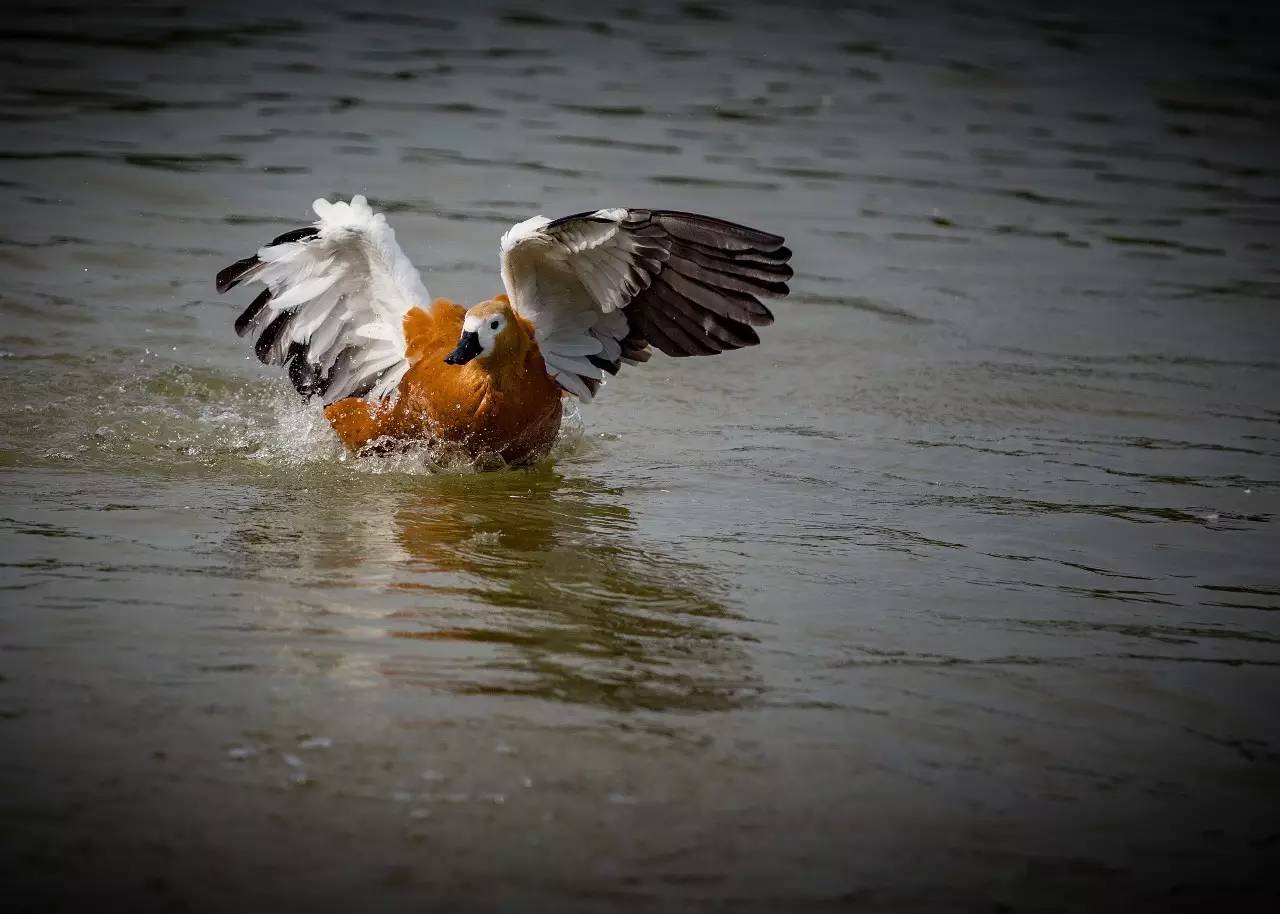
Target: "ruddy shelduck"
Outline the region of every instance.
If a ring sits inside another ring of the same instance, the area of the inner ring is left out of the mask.
[[[671,356],[708,355],[759,343],[755,328],[774,319],[759,297],[787,295],[791,253],[782,237],[706,216],[672,211],[614,208],[552,220],[538,216],[515,225],[501,237],[500,262],[504,293],[467,309],[444,298],[433,300],[382,214],[373,212],[362,195],[348,202],[315,201],[316,223],[284,234],[216,276],[219,293],[251,280],[265,287],[235,322],[237,334],[255,338],[254,350],[262,363],[284,366],[300,395],[322,401],[327,419],[346,446],[357,452],[413,441],[451,442],[475,458],[493,455],[510,464],[528,463],[546,454],[558,436],[565,394],[591,401],[608,374],[649,359],[651,346]]]

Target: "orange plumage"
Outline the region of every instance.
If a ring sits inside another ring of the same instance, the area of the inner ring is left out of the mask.
[[[460,444],[473,458],[495,456],[510,464],[526,463],[545,455],[556,439],[562,416],[562,390],[548,375],[530,324],[511,309],[506,294],[502,294],[469,310],[440,297],[427,308],[413,308],[404,317],[406,352],[411,366],[398,387],[398,396],[392,405],[373,404],[363,398],[342,399],[325,408],[325,416],[346,446],[356,453],[374,442],[433,441]],[[482,319],[501,314],[506,320],[492,353],[458,365],[445,364],[445,358],[457,345],[467,313]]]

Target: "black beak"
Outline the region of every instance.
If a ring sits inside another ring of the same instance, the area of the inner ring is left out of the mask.
[[[464,365],[480,354],[483,348],[476,332],[470,332],[464,331],[457,346],[444,360],[446,364]]]

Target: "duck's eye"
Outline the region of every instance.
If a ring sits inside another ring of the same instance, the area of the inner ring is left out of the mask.
[[[495,320],[491,322],[490,326],[492,330],[497,330],[499,327],[499,320]]]

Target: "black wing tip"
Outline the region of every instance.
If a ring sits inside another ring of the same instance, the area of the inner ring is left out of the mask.
[[[612,375],[617,375],[620,369],[621,363],[620,359],[612,361],[609,361],[597,355],[590,355],[586,357],[591,364]]]
[[[224,293],[238,285],[246,275],[263,262],[254,255],[240,260],[218,272],[215,279],[215,288],[219,294]],[[313,225],[289,231],[273,239],[267,247],[285,243],[309,240],[318,236],[320,230]]]
[[[262,332],[255,343],[254,350],[257,357],[262,364],[271,364],[271,350],[292,315],[288,312],[282,312],[275,317]]]
[[[256,255],[239,260],[218,272],[215,279],[215,290],[220,294],[224,293],[235,287],[247,273],[262,263]]]
[[[238,336],[244,337],[249,330],[251,325],[271,299],[270,290],[264,289],[235,321],[234,327]]]
[[[646,362],[651,358],[650,346],[649,342],[639,331],[637,326],[628,317],[629,330],[628,335],[620,341],[621,353],[619,359],[638,364]]]
[[[310,363],[308,356],[308,348],[306,344],[295,342],[290,345],[285,359],[288,369],[288,374],[290,381],[299,395],[308,400],[319,393],[322,385],[319,367]]]
[[[556,228],[571,222],[582,220],[588,220],[603,223],[612,222],[613,220],[595,215],[601,210],[593,210],[573,214],[555,219],[547,224],[544,229]]]
[[[785,237],[739,223],[704,214],[685,211],[621,207],[633,229],[655,220],[670,219],[689,222],[714,231],[718,231],[750,239],[760,252],[783,262],[790,258],[791,252],[785,245]],[[553,228],[578,220],[589,220],[599,222],[610,222],[615,220],[595,215],[601,210],[595,210],[565,216],[551,221],[545,228]]]
[[[300,228],[288,231],[273,239],[269,246],[300,241],[309,240],[318,236],[320,230],[315,226],[307,226]]]
[[[785,249],[785,237],[739,223],[703,214],[673,210],[652,210],[649,218],[664,220],[668,219],[678,222],[687,222],[707,230],[723,233],[751,242],[751,246],[771,255],[780,250],[786,250],[786,256],[790,257],[790,251]]]
[[[659,350],[672,357],[685,357],[714,354],[758,345],[761,341],[754,327],[772,325],[774,315],[756,296],[738,289],[710,285],[673,271],[655,278],[643,299],[628,307],[628,318],[634,316],[641,332]]]

